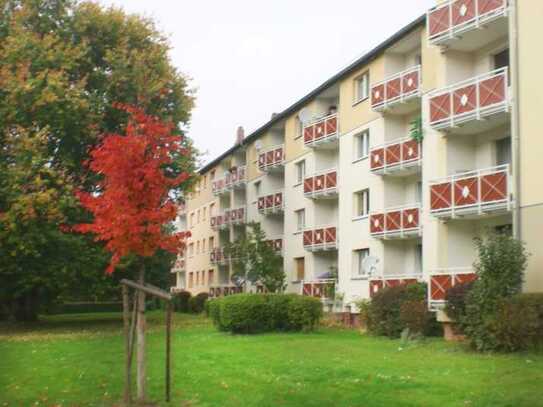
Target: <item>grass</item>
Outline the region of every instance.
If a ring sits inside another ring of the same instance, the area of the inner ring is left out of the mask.
[[[173,344],[173,406],[395,406],[492,406],[533,407],[542,406],[543,358],[542,354],[484,355],[469,352],[461,345],[432,340],[404,345],[400,341],[364,336],[354,331],[323,329],[313,334],[270,334],[254,336],[233,336],[215,331],[204,317],[175,315]],[[49,317],[37,325],[0,325],[0,406],[119,406],[123,383],[123,344],[120,314],[90,314]],[[161,313],[150,313],[148,341],[149,362],[149,391],[151,400],[163,400],[165,339]]]

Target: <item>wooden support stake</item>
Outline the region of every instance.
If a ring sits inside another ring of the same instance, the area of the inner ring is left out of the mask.
[[[137,394],[137,398],[138,402],[143,403],[146,401],[146,367],[145,344],[145,332],[146,328],[145,313],[145,291],[140,289],[136,294],[138,298],[137,327],[137,370],[136,374]],[[140,270],[139,284],[144,286],[144,281],[145,269],[143,263]]]
[[[171,387],[171,378],[170,374],[171,370],[171,335],[172,313],[172,307],[173,305],[171,301],[168,301],[166,307],[166,401],[170,403]]]
[[[124,399],[125,405],[129,406],[131,403],[131,355],[130,348],[131,344],[130,331],[130,309],[128,287],[123,285],[122,287],[123,309],[123,324],[125,340],[125,378]]]

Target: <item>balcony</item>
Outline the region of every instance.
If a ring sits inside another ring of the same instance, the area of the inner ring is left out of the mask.
[[[213,230],[218,230],[227,229],[231,225],[241,225],[246,223],[246,207],[241,207],[236,209],[225,210],[222,215],[214,216],[210,218],[210,225]]]
[[[430,213],[438,218],[479,217],[483,215],[504,213],[510,211],[512,207],[512,188],[511,183],[512,179],[509,164],[490,168],[457,174],[441,179],[430,181]]]
[[[304,193],[305,197],[313,199],[328,199],[337,197],[339,191],[338,186],[338,175],[337,170],[326,170],[304,180]]]
[[[409,176],[414,174],[420,172],[422,161],[422,147],[420,143],[408,137],[409,138],[398,139],[386,144],[374,147],[370,151],[370,169],[372,173],[380,175],[390,175]]]
[[[215,298],[236,294],[243,293],[244,289],[241,287],[233,285],[223,284],[225,285],[212,286],[210,287],[209,292],[209,297],[211,298]]]
[[[373,298],[374,295],[378,293],[381,289],[386,288],[412,284],[422,281],[422,272],[417,273],[398,275],[376,276],[371,276],[369,280],[370,298]]]
[[[390,113],[404,114],[412,112],[419,107],[421,92],[421,66],[416,66],[389,77],[384,80],[373,85],[371,91],[371,105],[373,110],[380,112],[386,111]]]
[[[257,205],[259,213],[264,214],[276,214],[283,213],[284,209],[284,205],[283,194],[281,191],[276,193],[265,196],[258,197]]]
[[[477,276],[473,269],[470,267],[466,267],[462,268],[449,268],[433,270],[429,274],[429,279],[428,302],[431,310],[438,310],[443,308],[446,303],[446,294],[449,289],[457,285],[467,283],[476,280]]]
[[[185,258],[179,257],[178,257],[171,271],[173,273],[180,273],[185,271],[186,267],[186,262]]]
[[[236,188],[243,188],[246,184],[246,166],[234,168],[225,173],[225,177],[212,182],[212,192],[214,196],[217,196],[230,191]]]
[[[276,146],[259,153],[258,158],[258,168],[263,172],[267,172],[282,169],[284,165],[284,145],[279,145],[281,146]]]
[[[339,122],[337,113],[335,113],[319,119],[303,127],[304,145],[310,148],[317,148],[327,146],[331,147],[336,146],[339,138]]]
[[[312,252],[326,251],[337,250],[338,246],[338,235],[336,226],[329,226],[327,227],[321,227],[316,229],[306,230],[303,233],[303,245],[305,250]]]
[[[301,295],[306,296],[318,298],[322,300],[335,300],[335,286],[337,283],[336,279],[322,279],[314,281],[301,281]]]
[[[506,35],[508,30],[507,16],[508,10],[507,0],[449,0],[429,10],[427,14],[428,38],[430,44],[442,46],[452,49],[471,52],[493,42]]]
[[[210,263],[216,265],[224,265],[228,264],[229,260],[229,259],[225,254],[224,249],[220,248],[213,248],[210,254]]]
[[[267,244],[272,248],[279,254],[282,254],[283,252],[283,239],[281,238],[277,238],[279,239],[271,239],[266,241]]]
[[[481,132],[503,124],[508,120],[510,101],[508,82],[508,68],[501,68],[433,92],[429,94],[430,106],[430,126],[436,130],[441,130],[461,134],[471,134]]]
[[[373,237],[379,239],[400,239],[415,238],[421,236],[420,213],[420,206],[416,205],[392,208],[379,213],[370,214],[370,232]]]
[[[226,185],[225,178],[221,178],[212,182],[212,192],[214,196],[218,196],[224,193],[228,192],[228,191],[225,187]]]

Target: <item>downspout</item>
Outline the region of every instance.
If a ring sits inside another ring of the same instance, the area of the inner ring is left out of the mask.
[[[519,67],[520,63],[519,58],[518,17],[518,4],[519,0],[509,0],[510,15],[509,22],[510,54],[511,72],[512,102],[511,126],[512,132],[512,148],[513,152],[512,157],[513,177],[514,181],[513,190],[514,198],[513,221],[513,233],[515,238],[521,239],[522,235],[521,214],[521,177],[520,170],[521,154],[520,145],[521,141],[520,126],[520,91],[519,87],[520,81]]]

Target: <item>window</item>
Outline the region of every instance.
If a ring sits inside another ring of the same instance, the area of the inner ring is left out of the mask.
[[[206,222],[204,221],[206,221],[207,209],[206,207],[203,208],[202,221]]]
[[[196,254],[200,254],[200,241],[197,241],[196,252]]]
[[[494,63],[495,69],[501,69],[499,68],[509,67],[510,62],[509,55],[509,49],[506,49],[494,55]]]
[[[191,228],[194,227],[195,214],[193,213],[191,213],[190,218],[190,226]]]
[[[208,246],[210,251],[214,249],[214,237],[210,237],[209,240],[209,244]]]
[[[423,189],[423,185],[421,181],[418,181],[416,185],[416,202],[420,204],[421,202],[422,204]]]
[[[423,265],[423,247],[421,244],[417,244],[416,246],[415,259],[415,271],[421,273],[422,273]]]
[[[189,272],[188,287],[191,288],[193,287],[193,282],[194,276],[192,271],[190,274]]]
[[[194,254],[194,243],[190,243],[189,246],[189,256],[193,256]]]
[[[215,210],[215,204],[213,203],[211,204],[210,205],[209,211],[209,215],[210,217],[214,216]]]
[[[201,215],[200,210],[199,208],[197,211],[197,223],[199,224],[201,219]]]
[[[295,211],[297,226],[297,232],[300,232],[304,230],[305,228],[305,209],[303,209]]]
[[[257,181],[259,182],[255,182],[254,187],[255,190],[255,194],[258,198],[260,196],[261,190],[261,181]]]
[[[420,54],[416,54],[414,60],[415,58],[415,65],[422,65],[422,55]]]
[[[356,135],[354,139],[355,143],[355,160],[363,159],[368,157],[369,153],[369,129],[357,135]]]
[[[210,174],[210,180],[212,181],[214,180],[216,175],[216,171],[214,170],[212,170]]]
[[[297,180],[297,184],[301,184],[304,182],[305,176],[305,160],[303,160],[297,163],[296,164]]]
[[[369,189],[366,189],[355,193],[355,217],[364,217],[369,215],[370,207],[370,194]]]
[[[363,249],[355,250],[354,253],[354,270],[353,277],[357,278],[358,277],[366,277],[368,273],[367,274],[367,270],[364,269],[363,264],[364,259],[369,256],[369,251],[368,247]]]
[[[202,239],[202,253],[205,253],[206,251],[206,240],[204,239]]]
[[[208,272],[208,285],[213,285],[214,283],[214,270],[212,269],[211,268]]]
[[[294,259],[295,263],[296,277],[296,281],[303,281],[305,278],[305,259],[306,258],[302,257],[300,258],[296,258]]]
[[[303,134],[304,124],[300,118],[298,116],[296,119],[296,132],[295,139],[301,138]]]
[[[511,144],[511,137],[507,137],[496,141],[496,159],[497,165],[504,165],[511,164],[512,159]]]
[[[369,96],[369,73],[367,72],[360,76],[355,79],[355,102],[359,102],[368,98]]]
[[[510,236],[514,235],[513,234],[513,228],[511,224],[506,224],[504,225],[496,226],[495,228],[495,232],[498,234],[502,234]]]

